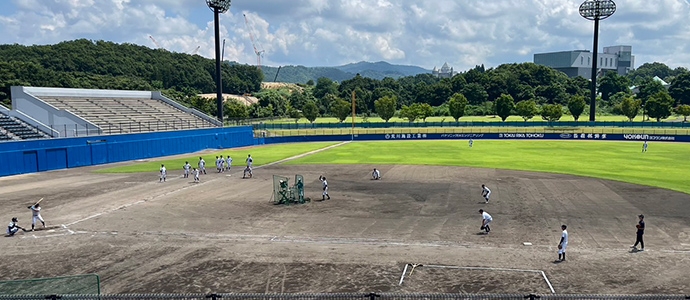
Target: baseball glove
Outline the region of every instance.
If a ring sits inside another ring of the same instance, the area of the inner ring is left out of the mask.
[[[562,249],[562,245],[558,245],[558,249],[561,250]]]
[[[641,227],[641,225],[637,224],[636,227],[638,229],[642,228]]]

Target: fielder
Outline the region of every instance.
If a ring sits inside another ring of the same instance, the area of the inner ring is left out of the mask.
[[[480,230],[485,230],[485,234],[489,234],[490,230],[489,223],[493,222],[492,221],[492,216],[486,212],[482,209],[481,210],[480,208],[479,213],[482,214],[482,225],[480,228]]]
[[[232,163],[232,158],[228,155],[226,159],[227,170],[230,171]]]
[[[220,169],[220,171],[222,174],[225,170],[225,160],[223,156],[221,154],[219,162]]]
[[[189,176],[190,171],[191,167],[191,166],[186,160],[184,167],[183,165],[184,173],[184,178],[188,178]]]
[[[198,164],[198,168],[200,172],[203,172],[203,174],[206,174],[205,163],[206,163],[204,159],[201,157],[198,158],[200,159]]]
[[[199,181],[200,183],[199,174],[200,173],[199,169],[194,168],[193,170],[194,178],[194,182],[198,183]]]
[[[7,231],[6,232],[8,236],[12,236],[20,229],[24,231],[26,231],[26,230],[18,225],[18,221],[16,217],[14,217],[8,225]]]
[[[323,190],[322,197],[322,201],[327,199],[330,200],[331,198],[328,193],[328,184],[326,178],[326,177],[321,176],[320,175],[319,180],[322,181]]]
[[[644,251],[644,244],[643,237],[645,228],[644,215],[640,215],[638,216],[639,220],[638,224],[636,226],[637,230],[636,235],[636,240],[635,244],[630,247],[635,251],[637,251],[637,246],[639,243],[641,247],[639,251]]]
[[[220,173],[221,172],[221,168],[222,168],[219,162],[220,160],[218,156],[216,156],[216,160],[215,162],[217,170],[217,173]]]
[[[469,141],[469,147],[472,148],[473,146],[473,139],[470,138]]]
[[[252,170],[250,166],[246,166],[244,170],[243,177],[242,177],[243,179],[249,177],[247,178],[252,178],[253,174],[252,175]]]
[[[39,220],[42,224],[44,229],[46,226],[44,220],[41,215],[40,212],[41,208],[39,203],[37,203],[32,206],[27,207],[32,211],[32,220],[31,231],[34,231],[35,225]]]
[[[159,183],[160,182],[165,182],[166,180],[167,171],[164,165],[162,164],[159,171],[160,173]]]
[[[485,199],[486,203],[489,203],[490,193],[491,195],[491,190],[483,184],[482,185],[482,197]]]
[[[381,178],[380,171],[375,168],[374,167],[372,174],[372,179],[375,180],[380,180]]]
[[[567,228],[566,224],[561,226],[562,231],[562,235],[560,241],[558,245],[558,253],[559,257],[558,262],[562,262],[566,260],[566,250],[568,243],[568,235]]]
[[[642,152],[645,153],[643,152],[647,152],[648,144],[648,142],[646,141],[644,141],[643,146]]]

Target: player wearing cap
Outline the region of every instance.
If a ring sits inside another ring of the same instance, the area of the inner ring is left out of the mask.
[[[159,182],[165,182],[166,180],[167,175],[167,171],[166,167],[162,164],[159,171],[160,173],[160,177]]]
[[[7,231],[6,232],[8,236],[12,236],[20,229],[22,229],[23,231],[27,231],[26,230],[18,225],[18,219],[15,217],[14,217],[8,225]]]
[[[566,250],[568,243],[568,235],[567,228],[566,224],[561,226],[562,231],[562,235],[560,241],[558,245],[558,253],[559,257],[558,261],[561,262],[566,260]]]
[[[381,178],[380,171],[378,169],[374,168],[372,174],[372,179],[375,180],[380,180]]]
[[[644,251],[644,244],[643,237],[645,228],[644,215],[642,215],[642,214],[638,216],[639,220],[638,224],[636,225],[637,231],[636,236],[636,240],[635,244],[630,247],[637,251],[637,245],[640,244],[640,248],[641,247],[639,251]]]
[[[331,198],[328,193],[328,183],[325,176],[319,176],[319,179],[322,183],[323,190],[322,195],[322,201],[327,199],[330,200]]]
[[[201,173],[206,174],[205,164],[206,164],[205,160],[201,157],[199,157],[198,168]]]
[[[489,223],[493,222],[492,221],[492,216],[486,212],[482,209],[481,210],[480,208],[479,213],[482,214],[482,225],[480,228],[480,230],[485,230],[485,234],[489,234],[490,230]]]
[[[191,167],[191,166],[186,160],[184,167],[183,165],[184,173],[184,178],[188,178],[189,176],[190,171]]]
[[[489,200],[491,192],[491,191],[488,187],[483,184],[482,185],[482,198],[483,196],[487,204],[488,202],[489,204]]]

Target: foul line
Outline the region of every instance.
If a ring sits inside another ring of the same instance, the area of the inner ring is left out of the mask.
[[[408,265],[412,265],[415,267],[426,267],[430,268],[451,269],[477,270],[500,271],[525,272],[541,274],[543,278],[547,284],[552,294],[556,294],[556,293],[551,283],[547,277],[544,271],[540,270],[518,269],[501,268],[483,267],[466,267],[446,265],[435,265],[413,264],[406,264],[402,275],[400,280],[399,285],[402,285]]]
[[[150,201],[182,191],[186,189],[197,187],[219,179],[221,178],[214,178],[190,186],[186,186],[181,188],[158,195],[154,196],[128,204],[122,205],[118,207],[92,215],[82,219],[66,224],[60,225],[65,229],[69,230],[67,227],[113,212],[119,210]],[[323,151],[331,149],[351,142],[347,141],[336,144],[290,157],[270,163],[263,165],[255,167],[254,169],[271,166],[307,156],[313,154]],[[69,234],[72,234],[71,229]]]

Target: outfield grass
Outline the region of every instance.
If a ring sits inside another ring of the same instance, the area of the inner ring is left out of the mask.
[[[642,142],[563,141],[498,141],[476,140],[473,148],[469,148],[466,139],[456,141],[412,141],[360,142],[348,144],[285,163],[290,165],[307,164],[364,164],[363,172],[379,165],[401,164],[408,165],[447,165],[534,171],[577,175],[614,180],[670,189],[690,194],[690,187],[687,174],[690,169],[690,144],[659,142],[649,144],[649,152],[641,154]]]
[[[496,116],[464,116],[458,121],[465,122],[501,122],[500,118]],[[629,121],[627,117],[614,115],[612,116],[597,116],[595,121],[604,122],[625,122]],[[430,117],[425,120],[428,122],[454,122],[453,118],[449,116],[445,117]],[[314,123],[338,123],[339,119],[332,117],[321,117],[316,119]],[[286,119],[280,119],[268,121],[264,123],[295,123],[295,119],[284,118]],[[379,117],[370,117],[365,121],[371,123],[378,123],[385,122]],[[506,121],[524,121],[520,116],[509,116]],[[570,115],[565,115],[558,121],[574,121],[573,117]],[[389,120],[389,122],[409,122],[405,119],[394,117]],[[529,122],[539,121],[540,122],[544,122],[539,115],[529,120]],[[579,121],[584,122],[588,122],[589,118],[587,114],[580,117]],[[364,118],[360,117],[355,117],[355,123],[365,123]],[[668,120],[682,120],[682,117],[672,116]],[[297,123],[310,123],[305,118],[301,118]],[[634,119],[635,122],[642,122],[643,120],[642,116],[639,116]],[[352,123],[352,118],[347,118],[343,123]]]
[[[686,129],[650,128],[638,128],[626,127],[622,128],[614,127],[488,127],[471,126],[467,127],[403,127],[381,128],[360,128],[356,127],[353,132],[351,128],[345,128],[327,129],[323,128],[313,129],[287,129],[265,130],[269,136],[300,136],[323,135],[340,135],[361,134],[398,134],[403,133],[410,134],[427,133],[425,134],[452,133],[481,133],[485,134],[492,133],[553,133],[618,134],[643,134],[666,135],[690,135],[690,128]]]
[[[98,173],[131,173],[158,172],[161,164],[165,164],[167,169],[171,172],[174,170],[181,170],[186,160],[195,168],[201,155],[206,162],[206,169],[211,171],[215,170],[215,157],[222,155],[225,157],[228,155],[234,160],[232,165],[239,166],[244,166],[245,160],[248,154],[252,154],[254,166],[260,166],[287,158],[307,152],[319,149],[336,144],[336,142],[321,142],[319,143],[300,143],[262,146],[247,148],[221,150],[207,153],[191,155],[179,158],[144,162],[134,164],[103,169],[96,171]]]

